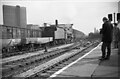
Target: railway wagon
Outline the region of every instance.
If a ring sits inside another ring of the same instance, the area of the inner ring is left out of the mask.
[[[2,30],[1,29],[2,35],[2,39],[1,37],[2,45],[1,43],[2,47],[2,50],[7,51],[13,51],[12,49],[17,47],[15,46],[21,43],[21,41],[24,41],[25,40],[26,30],[25,32],[26,24],[26,9],[25,7],[15,6],[3,5],[3,25],[1,26]]]
[[[21,34],[20,33],[20,29],[16,27],[13,27],[1,25],[2,26],[0,26],[2,30],[0,30],[2,33],[2,35],[0,36],[2,36],[0,41],[3,43],[1,45],[0,43],[1,47],[0,45],[1,49],[5,51],[6,50],[7,51],[11,51],[11,49],[12,49],[18,44],[21,42],[20,36]]]
[[[1,25],[0,28],[1,28],[0,32],[1,36],[0,39],[1,37],[0,42],[0,47],[3,53],[6,52],[15,52],[13,51],[18,50],[22,51],[20,50],[25,50],[31,48],[35,48],[37,46],[41,46],[43,44],[53,41],[53,38],[51,37],[41,37],[41,33],[42,33],[40,29],[26,28],[20,28],[16,27],[8,26]]]
[[[37,46],[42,45],[43,45],[54,40],[53,39],[52,37],[42,37],[42,29],[40,29],[39,25],[28,25],[27,28],[28,29],[32,30],[27,34],[31,35],[27,37],[26,40],[26,44],[31,44],[34,48],[35,46],[33,45],[39,45]]]

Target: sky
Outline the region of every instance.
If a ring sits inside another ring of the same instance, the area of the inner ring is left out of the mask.
[[[59,24],[73,24],[73,28],[74,28],[81,31],[87,35],[88,34],[94,31],[94,28],[100,29],[102,26],[102,19],[104,16],[107,17],[107,15],[115,12],[116,14],[118,11],[118,1],[120,0],[1,0],[0,5],[0,24],[3,24],[3,16],[2,5],[14,5],[12,6],[20,5],[22,7],[26,7],[27,15],[27,24],[35,24],[42,25],[44,23],[54,24],[56,19],[57,19]]]

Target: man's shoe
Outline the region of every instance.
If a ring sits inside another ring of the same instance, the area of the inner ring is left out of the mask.
[[[102,60],[100,61],[105,60],[105,58],[101,58],[98,60]]]
[[[105,60],[109,60],[110,58],[111,57],[106,57]]]

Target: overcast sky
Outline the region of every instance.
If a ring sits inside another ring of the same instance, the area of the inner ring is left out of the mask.
[[[0,24],[3,24],[3,16],[2,5],[19,5],[25,7],[26,7],[27,13],[27,24],[38,24],[40,25],[44,23],[44,22],[52,24],[56,21],[54,20],[57,19],[60,24],[63,23],[68,24],[66,23],[70,23],[74,24],[73,27],[87,34],[94,31],[94,28],[100,29],[102,24],[102,19],[105,15],[106,16],[111,13],[117,13],[118,11],[118,2],[119,0],[86,0],[25,0],[1,0],[0,5]]]

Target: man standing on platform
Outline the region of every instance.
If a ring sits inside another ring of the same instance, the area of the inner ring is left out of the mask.
[[[119,28],[117,27],[117,23],[114,23],[113,34],[114,44],[114,48],[118,48],[118,42],[119,36],[118,31],[119,33]]]
[[[102,60],[109,59],[111,54],[111,48],[112,36],[113,26],[109,20],[108,22],[108,20],[105,16],[103,19],[104,24],[103,22],[102,29],[100,29],[100,34],[102,34],[102,43],[103,41],[101,49],[102,51],[102,56],[100,60]],[[107,52],[106,54],[106,50],[107,48]]]
[[[118,25],[117,26],[119,30],[118,33],[118,53],[120,56],[120,17],[118,20]],[[120,16],[120,13],[119,14]]]

